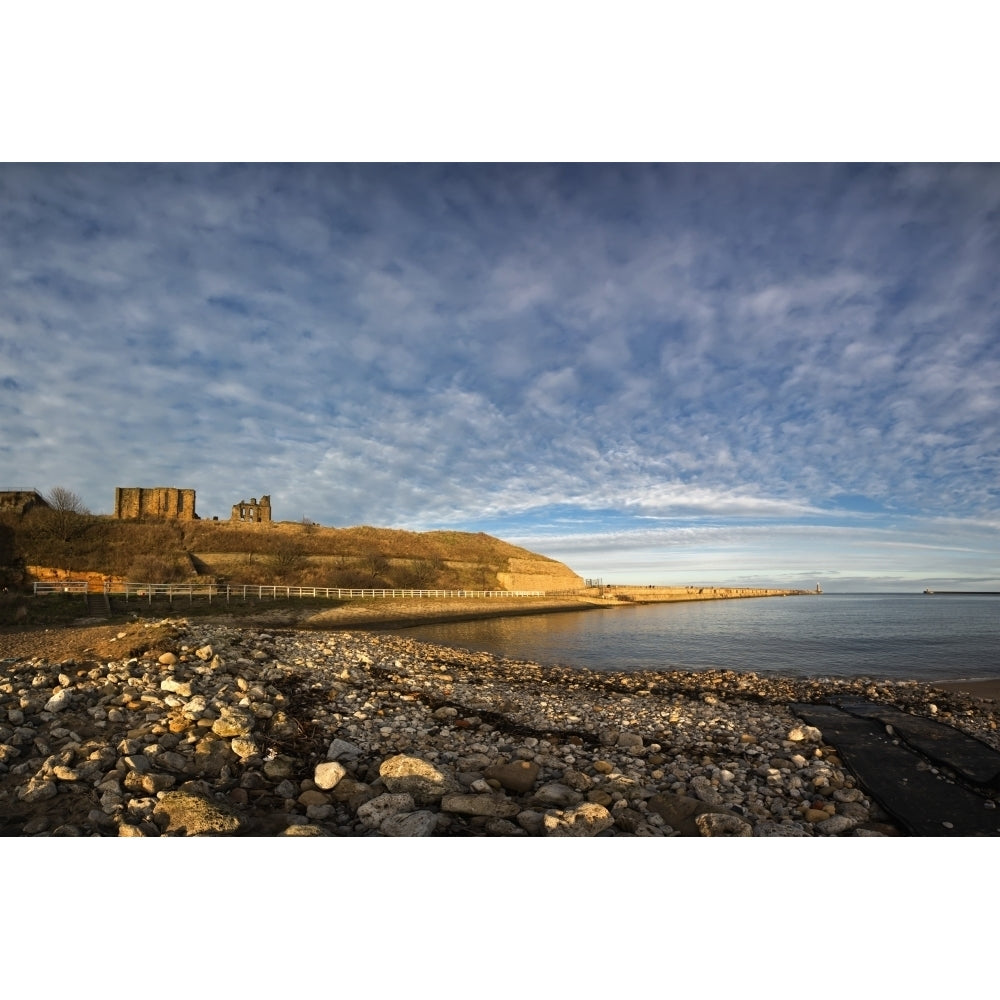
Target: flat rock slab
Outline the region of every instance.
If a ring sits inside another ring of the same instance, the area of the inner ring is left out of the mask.
[[[917,836],[1000,836],[1000,809],[987,807],[990,799],[943,779],[928,769],[924,758],[900,740],[896,743],[878,718],[860,717],[830,705],[792,704],[789,708],[807,723],[820,729],[825,741],[835,746],[840,756],[871,796],[911,834]]]
[[[935,763],[948,768],[969,783],[987,789],[1000,789],[1000,754],[987,744],[944,723],[904,712],[894,707],[855,699],[836,699],[835,704],[844,711],[862,718],[872,718],[886,725],[891,725],[896,735],[912,748]]]

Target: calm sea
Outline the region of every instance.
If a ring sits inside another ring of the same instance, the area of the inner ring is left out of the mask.
[[[508,657],[547,664],[613,670],[646,669],[724,669],[818,677],[855,677],[927,680],[1000,678],[1000,596],[958,596],[911,594],[826,594],[815,596],[674,603],[425,626],[405,630],[405,634],[420,641],[489,652]]]

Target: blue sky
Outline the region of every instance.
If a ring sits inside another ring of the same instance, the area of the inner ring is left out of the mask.
[[[486,532],[565,561],[583,576],[638,583],[823,584],[825,589],[1000,588],[1000,172],[996,165],[404,165],[40,165],[0,163],[0,486],[70,487],[96,512],[111,512],[115,485],[194,487],[199,515],[227,517],[232,503],[269,492],[276,519]]]

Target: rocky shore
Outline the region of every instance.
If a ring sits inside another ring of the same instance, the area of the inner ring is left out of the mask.
[[[851,693],[950,723],[1000,749],[998,702],[913,682],[817,681],[725,672],[597,672],[552,668],[419,643],[398,635],[275,629],[180,618],[126,625],[70,658],[36,655],[0,660],[0,833],[16,836],[604,836],[687,836],[826,837],[899,835],[888,816],[869,800],[817,729],[804,724],[788,707],[789,703],[818,701],[834,692]]]

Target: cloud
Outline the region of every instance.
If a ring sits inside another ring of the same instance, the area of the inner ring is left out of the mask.
[[[73,487],[94,510],[109,510],[115,484],[197,487],[200,510],[225,512],[240,496],[270,492],[279,517],[420,527],[503,525],[560,511],[610,523],[654,517],[839,526],[845,514],[837,497],[849,494],[905,516],[944,516],[975,525],[985,548],[996,547],[1000,346],[993,260],[999,256],[1000,171],[990,166],[290,165],[12,165],[0,166],[0,475]],[[780,552],[755,547],[753,557],[777,563]]]

